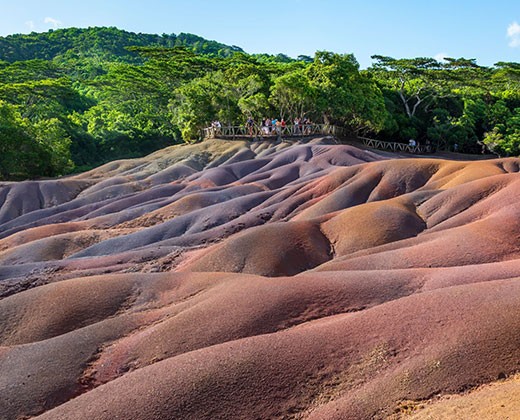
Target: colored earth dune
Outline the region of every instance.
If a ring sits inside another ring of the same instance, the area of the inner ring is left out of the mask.
[[[506,416],[518,410],[520,355],[520,158],[466,161],[391,155],[335,143],[324,137],[305,143],[208,140],[202,143],[170,147],[140,159],[113,162],[83,174],[59,179],[0,184],[0,418],[7,419],[36,417],[44,419],[314,419],[429,418],[492,418],[494,412]]]

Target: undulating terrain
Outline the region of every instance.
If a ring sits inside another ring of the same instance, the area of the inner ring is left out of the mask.
[[[114,162],[75,177],[0,184],[0,418],[15,419],[37,416],[42,419],[362,419],[413,416],[424,418],[491,418],[497,412],[512,418],[518,410],[520,350],[520,158],[468,161],[390,155],[361,149],[325,138],[303,143],[208,140],[202,143],[171,147],[140,159]]]

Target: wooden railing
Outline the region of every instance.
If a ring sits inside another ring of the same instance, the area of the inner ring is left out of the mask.
[[[251,126],[235,126],[209,127],[204,129],[202,134],[205,139],[213,138],[236,139],[246,138],[271,139],[281,137],[285,138],[290,137],[302,137],[318,135],[330,135],[339,137],[344,135],[344,129],[337,126],[325,124],[308,124],[304,125],[291,125],[271,127],[259,126],[255,125]]]
[[[431,145],[420,145],[418,144],[414,146],[408,144],[395,142],[391,142],[372,139],[363,137],[359,137],[363,144],[368,147],[381,150],[386,150],[394,152],[416,153],[432,153],[433,149]]]
[[[216,138],[229,139],[269,139],[303,137],[321,135],[331,135],[337,137],[345,137],[347,133],[345,129],[334,125],[324,124],[308,124],[304,125],[292,125],[269,127],[255,125],[251,126],[235,126],[209,127],[202,130],[202,135],[204,139]],[[433,147],[430,145],[418,145],[413,146],[408,144],[402,143],[378,140],[362,137],[357,137],[366,147],[395,152],[402,152],[415,154],[422,153],[433,153]]]

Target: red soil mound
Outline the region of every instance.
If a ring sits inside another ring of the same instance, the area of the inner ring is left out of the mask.
[[[472,384],[495,379],[502,374],[518,369],[520,347],[514,338],[520,325],[519,307],[520,285],[517,280],[467,286],[414,295],[354,314],[342,315],[308,323],[289,330],[229,342],[180,355],[139,370],[91,391],[51,411],[40,418],[81,418],[106,419],[120,416],[131,419],[162,418],[275,418],[300,413],[309,418],[370,418],[390,413],[380,409],[391,407],[403,399],[427,398],[433,393],[458,391]]]
[[[251,229],[230,239],[212,248],[201,258],[188,265],[189,271],[204,271],[208,272],[217,271],[250,273],[271,276],[293,275],[320,265],[330,259],[330,243],[316,225],[306,222],[295,222],[293,223],[275,223]]]

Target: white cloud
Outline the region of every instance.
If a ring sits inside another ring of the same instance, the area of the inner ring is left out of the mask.
[[[509,39],[509,46],[514,48],[516,47],[520,47],[520,25],[515,21],[508,26],[507,31],[507,36]]]
[[[58,20],[51,17],[45,17],[44,22],[44,23],[49,24],[55,29],[59,27],[62,23],[62,22]]]
[[[28,21],[26,21],[25,24],[32,32],[35,28],[35,24],[34,21],[30,20]]]
[[[433,57],[436,61],[441,62],[445,62],[445,58],[450,56],[448,54],[444,52],[440,52]]]

